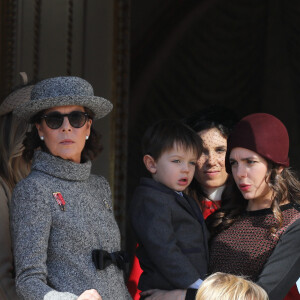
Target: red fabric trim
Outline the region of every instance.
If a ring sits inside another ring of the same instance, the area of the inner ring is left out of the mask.
[[[299,293],[296,285],[294,285],[284,299],[285,300],[300,300],[300,295]]]
[[[127,287],[131,296],[132,296],[133,300],[139,300],[140,298],[140,293],[141,291],[137,288],[139,280],[140,277],[143,271],[142,270],[140,266],[138,258],[135,255],[133,262],[133,264],[131,272],[127,283]]]

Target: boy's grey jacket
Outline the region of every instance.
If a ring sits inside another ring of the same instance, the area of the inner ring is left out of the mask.
[[[120,233],[113,215],[110,188],[105,178],[90,174],[91,166],[90,162],[78,164],[56,157],[41,151],[37,151],[34,156],[31,173],[27,178],[18,183],[13,193],[11,209],[12,223],[12,233],[15,259],[17,291],[23,299],[34,300],[58,300],[76,299],[83,292],[88,289],[96,289],[101,295],[103,300],[131,299],[124,283],[122,272],[115,265],[111,265],[105,269],[100,271],[96,269],[92,261],[92,249],[103,249],[112,252],[120,250]],[[66,202],[65,211],[61,210],[53,195],[54,192],[60,192]]]
[[[142,178],[140,184],[135,190],[132,201],[131,214],[131,220],[133,228],[136,234],[139,245],[137,253],[143,271],[139,283],[139,287],[142,291],[153,288],[164,289],[168,289],[187,288],[199,278],[204,279],[207,272],[208,256],[208,246],[207,244],[208,234],[203,217],[199,208],[195,201],[187,196],[181,196],[167,187],[149,178]]]

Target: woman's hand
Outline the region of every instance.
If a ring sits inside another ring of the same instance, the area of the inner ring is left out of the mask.
[[[102,300],[102,299],[98,292],[94,289],[89,289],[91,290],[87,290],[82,293],[77,299],[78,300]]]
[[[148,290],[141,293],[141,295],[146,297],[146,300],[184,300],[186,295],[186,290],[173,290],[169,291],[156,289],[151,289],[153,290]]]

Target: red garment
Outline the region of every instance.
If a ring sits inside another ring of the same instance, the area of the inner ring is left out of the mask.
[[[284,300],[300,300],[300,295],[299,293],[296,285],[294,285],[289,292],[285,297]]]
[[[143,271],[142,270],[140,266],[138,258],[135,255],[132,268],[127,284],[127,287],[131,296],[132,296],[133,300],[139,300],[140,298],[140,291],[137,286],[138,286],[139,279]]]
[[[221,200],[218,200],[214,201],[206,199],[206,200],[201,201],[201,208],[204,219],[205,219],[211,214],[217,210],[221,205]]]

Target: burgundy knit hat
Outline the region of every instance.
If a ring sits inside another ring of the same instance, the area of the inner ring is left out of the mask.
[[[228,140],[227,151],[225,161],[227,173],[231,173],[231,167],[229,161],[229,156],[232,149],[236,147],[246,148],[255,152],[267,159],[277,164],[287,167],[289,166],[289,159],[288,155],[289,147],[289,138],[287,130],[283,123],[278,119],[270,114],[262,113],[255,113],[245,117],[238,122],[234,128]]]

